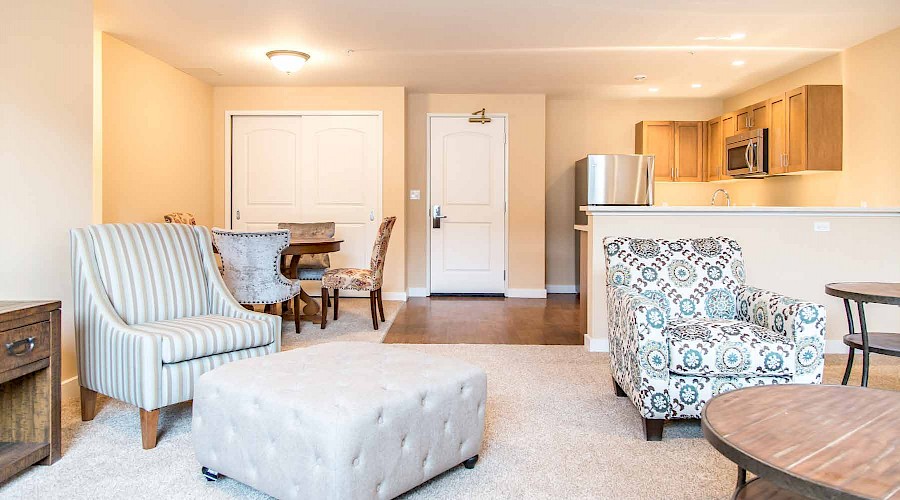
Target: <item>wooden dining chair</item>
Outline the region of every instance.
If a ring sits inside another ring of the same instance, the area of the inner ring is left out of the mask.
[[[326,328],[329,290],[333,290],[334,300],[334,320],[338,320],[339,302],[339,290],[369,291],[370,295],[370,307],[374,329],[379,330],[378,316],[384,323],[385,319],[382,295],[382,288],[384,264],[392,229],[397,217],[387,217],[381,222],[373,247],[369,269],[346,268],[330,269],[325,272],[322,278],[322,316],[321,329]]]

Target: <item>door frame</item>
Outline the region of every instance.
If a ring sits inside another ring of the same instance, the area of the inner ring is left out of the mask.
[[[225,147],[224,156],[225,160],[224,191],[224,222],[227,229],[233,229],[232,224],[233,204],[232,187],[233,183],[232,150],[233,118],[237,116],[378,116],[377,135],[380,139],[377,144],[377,184],[376,221],[380,221],[383,217],[383,159],[384,137],[383,112],[372,110],[317,110],[313,111],[297,110],[226,110],[224,123]]]
[[[469,118],[473,114],[461,113],[426,113],[426,181],[425,198],[426,204],[425,208],[426,248],[426,295],[431,296],[431,231],[432,227],[431,214],[431,123],[432,117],[441,118]],[[509,196],[509,113],[487,113],[487,117],[504,119],[504,235],[504,296],[508,296],[509,286],[509,208],[508,204]]]

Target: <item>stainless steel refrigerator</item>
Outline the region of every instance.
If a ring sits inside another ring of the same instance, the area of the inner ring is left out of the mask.
[[[576,224],[587,224],[587,215],[580,210],[580,206],[591,205],[653,205],[654,167],[654,156],[650,155],[606,154],[602,155],[589,155],[576,163],[575,202]]]

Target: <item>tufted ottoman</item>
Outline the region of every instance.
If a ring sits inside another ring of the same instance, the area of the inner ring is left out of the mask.
[[[392,498],[457,465],[474,466],[483,436],[487,377],[481,368],[454,359],[432,356],[399,347],[359,342],[335,342],[229,363],[201,376],[194,396],[192,430],[195,453],[209,480],[225,475],[279,498],[341,499]]]

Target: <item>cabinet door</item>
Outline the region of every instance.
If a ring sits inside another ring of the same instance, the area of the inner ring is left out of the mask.
[[[769,101],[768,100],[755,104],[750,107],[750,129],[760,129],[769,128],[770,112]]]
[[[735,120],[734,125],[736,133],[740,133],[745,132],[751,128],[750,126],[752,109],[751,107],[747,107],[742,109],[735,112]]]
[[[695,122],[675,122],[675,180],[687,182],[696,181],[702,181],[703,153],[703,122]]]
[[[656,180],[674,180],[675,160],[674,150],[675,137],[674,122],[668,121],[645,121],[640,123],[638,132],[641,136],[641,140],[635,143],[641,149],[636,154],[655,155],[654,167]]]
[[[706,144],[707,154],[707,174],[706,179],[710,181],[720,180],[722,175],[723,153],[724,139],[722,133],[722,119],[719,117],[707,122],[707,140]]]
[[[807,110],[806,87],[801,87],[786,93],[785,99],[786,127],[785,135],[786,139],[785,151],[787,155],[786,159],[787,171],[792,172],[806,170],[807,120]]]
[[[722,116],[721,123],[723,137],[722,142],[722,164],[721,179],[731,179],[731,176],[727,175],[727,171],[724,166],[726,165],[727,161],[726,157],[727,152],[725,151],[724,142],[727,138],[736,134],[736,118],[734,113],[729,113]]]
[[[786,104],[785,95],[783,94],[769,99],[770,106],[769,113],[770,113],[768,142],[769,156],[769,174],[781,174],[786,172],[785,164],[785,149],[786,139],[785,135],[786,127]]]

